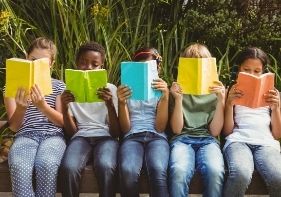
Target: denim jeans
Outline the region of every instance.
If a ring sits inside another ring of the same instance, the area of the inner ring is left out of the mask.
[[[110,197],[115,196],[116,177],[117,159],[117,154],[119,145],[117,141],[111,137],[96,137],[94,138],[78,137],[73,138],[67,148],[62,162],[61,169],[63,187],[62,196],[67,197],[79,197],[79,189],[81,177],[81,174],[88,161],[93,157],[93,168],[95,171],[99,188],[99,193],[101,197]]]
[[[249,184],[250,184],[254,168],[257,170],[264,180],[268,188],[271,197],[281,197],[281,156],[279,151],[270,147],[261,146],[257,145],[250,145],[245,143],[235,142],[227,146],[224,152],[225,159],[227,163],[229,174],[225,185],[224,192],[224,197],[239,197],[244,195]]]
[[[66,147],[65,142],[62,136],[53,136],[51,137],[37,136],[33,139],[21,136],[15,138],[15,140],[10,150],[9,155],[9,166],[11,174],[13,197],[51,197],[55,196],[57,183],[57,176],[59,167]],[[32,182],[33,172],[35,173],[36,182],[34,191]]]
[[[194,172],[198,170],[201,174],[203,179],[204,188],[203,197],[218,197],[222,196],[223,185],[224,177],[224,165],[223,156],[221,152],[220,147],[218,143],[215,138],[211,137],[191,137],[184,135],[178,137],[171,142],[171,151],[169,165],[169,189],[171,197],[184,197],[188,196],[189,192],[189,186],[192,178],[194,174]]]
[[[169,157],[169,144],[165,138],[155,133],[149,132],[144,132],[140,133],[132,134],[125,138],[122,143],[119,150],[119,180],[121,188],[121,197],[135,197],[139,196],[139,191],[138,184],[142,167],[147,172],[150,190],[150,196],[155,197],[164,197],[168,196],[167,179],[167,169]]]

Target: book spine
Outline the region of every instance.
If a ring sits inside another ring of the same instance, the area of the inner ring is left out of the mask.
[[[205,64],[204,65],[202,59],[198,59],[198,67],[197,82],[197,94],[202,94],[203,90],[204,79],[203,78],[204,75],[203,74],[204,68],[203,68]]]
[[[253,106],[251,107],[255,107],[254,108],[259,106],[259,103],[262,96],[261,93],[261,80],[253,78],[254,81],[250,84],[256,84],[254,88],[253,86],[254,91],[254,95],[252,99],[253,99]],[[255,81],[257,82],[254,82]]]
[[[143,76],[144,78],[144,87],[142,91],[143,91],[143,94],[144,100],[148,100],[149,98],[150,93],[151,95],[151,88],[150,90],[152,81],[151,76],[151,71],[150,73],[148,67],[151,66],[151,65],[147,63],[143,68],[144,68]]]
[[[84,101],[87,102],[91,99],[90,98],[89,91],[86,91],[90,89],[90,80],[88,72],[84,72],[86,73],[80,73],[85,75],[83,75],[84,87],[84,91],[83,89],[84,93]]]
[[[31,88],[35,83],[37,75],[36,77],[35,74],[36,73],[35,71],[36,67],[35,69],[35,63],[32,61],[30,65],[30,74],[29,79],[30,81],[28,87],[29,91],[28,89],[29,92]]]

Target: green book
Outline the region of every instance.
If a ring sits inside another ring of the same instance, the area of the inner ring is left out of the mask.
[[[107,72],[105,69],[87,70],[82,70],[66,69],[65,71],[65,75],[66,89],[71,91],[73,95],[74,94],[75,98],[75,102],[83,103],[88,102],[86,103],[97,102],[102,102],[103,100],[98,98],[97,91],[100,88],[106,87],[107,83]]]

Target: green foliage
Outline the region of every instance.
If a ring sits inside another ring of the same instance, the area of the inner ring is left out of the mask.
[[[192,42],[198,42],[206,44],[218,61],[218,66],[221,80],[225,83],[229,82],[231,69],[238,51],[247,46],[256,46],[261,48],[271,55],[272,63],[271,68],[277,75],[277,88],[281,87],[279,65],[281,61],[281,26],[280,9],[268,12],[262,7],[258,7],[237,3],[239,0],[195,0],[191,1],[181,0],[104,0],[48,0],[39,2],[35,0],[0,0],[0,64],[3,69],[5,59],[14,56],[24,56],[26,48],[35,37],[46,36],[54,40],[59,52],[53,72],[54,77],[63,79],[63,69],[75,67],[75,54],[79,46],[86,41],[94,40],[102,44],[106,49],[107,66],[110,81],[119,84],[119,66],[121,61],[130,59],[134,51],[143,46],[153,46],[159,50],[163,57],[163,76],[170,84],[177,72],[177,62],[181,51]],[[0,87],[4,86],[4,72],[0,69]]]
[[[63,69],[75,67],[75,54],[81,44],[90,40],[94,40],[102,44],[106,49],[106,58],[110,81],[118,85],[119,81],[119,66],[121,61],[129,60],[136,49],[145,46],[152,46],[158,49],[163,58],[163,78],[170,83],[174,80],[177,72],[178,57],[183,49],[193,42],[199,42],[207,45],[217,61],[220,78],[226,85],[230,83],[232,69],[236,55],[243,48],[247,46],[256,46],[261,48],[269,54],[271,61],[270,70],[276,74],[276,86],[281,92],[281,70],[280,66],[281,60],[281,8],[269,11],[262,7],[250,6],[249,1],[231,0],[122,0],[47,0],[43,1],[31,0],[0,0],[0,91],[5,84],[5,59],[12,57],[25,57],[25,50],[33,39],[39,36],[45,36],[53,39],[58,49],[58,54],[53,72],[54,77],[63,79]],[[3,103],[2,91],[0,94],[0,121],[6,115]],[[7,133],[4,127],[0,134],[0,141]]]

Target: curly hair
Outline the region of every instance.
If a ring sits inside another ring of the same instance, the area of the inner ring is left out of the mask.
[[[88,51],[93,51],[98,52],[100,53],[102,58],[102,62],[106,61],[105,60],[105,51],[104,47],[100,44],[96,42],[92,41],[88,42],[87,42],[80,46],[76,55],[76,63],[78,63],[78,61],[82,54],[83,54]]]

